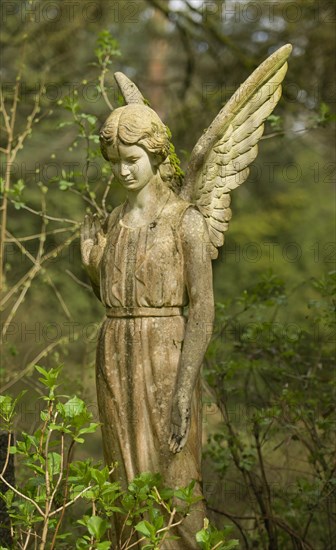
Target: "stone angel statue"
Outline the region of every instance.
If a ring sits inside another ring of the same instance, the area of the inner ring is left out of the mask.
[[[286,73],[291,46],[285,45],[270,56],[239,88],[200,138],[192,151],[183,186],[178,192],[173,190],[174,171],[169,159],[170,143],[166,127],[155,112],[147,106],[138,88],[121,73],[114,75],[127,105],[114,109],[100,131],[101,150],[115,177],[126,190],[127,200],[115,209],[102,224],[96,216],[86,215],[82,228],[81,247],[83,263],[90,277],[94,291],[106,309],[106,317],[101,327],[97,345],[96,381],[105,459],[109,465],[117,461],[119,465],[112,475],[113,480],[120,480],[124,489],[134,477],[143,471],[160,472],[167,487],[182,487],[195,480],[195,495],[201,495],[201,406],[200,369],[211,336],[214,314],[212,282],[212,262],[217,256],[231,217],[230,192],[246,180],[250,164],[256,157],[265,122],[281,98],[281,85]],[[206,513],[204,501],[200,501],[174,532],[180,540],[165,539],[162,548],[187,550],[197,548],[195,533],[202,528]],[[115,523],[116,548],[120,542],[123,521],[116,514]],[[188,305],[188,317],[182,313]]]

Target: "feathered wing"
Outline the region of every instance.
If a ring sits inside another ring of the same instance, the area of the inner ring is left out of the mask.
[[[228,229],[228,225],[231,218],[230,201],[230,192],[246,180],[249,173],[249,165],[256,158],[258,151],[258,143],[263,133],[265,120],[273,111],[281,96],[281,85],[287,70],[287,65],[286,61],[292,50],[291,44],[287,44],[278,50],[265,60],[239,88],[223,108],[197,143],[191,155],[181,196],[196,205],[205,218],[208,227],[211,244],[211,255],[214,260],[218,255],[218,248],[224,244],[224,232]]]
[[[120,91],[127,105],[128,104],[147,104],[142,94],[136,85],[125,75],[121,72],[114,73],[114,77],[116,81]]]

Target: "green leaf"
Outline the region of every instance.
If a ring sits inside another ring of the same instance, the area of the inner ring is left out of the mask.
[[[173,489],[169,488],[163,488],[159,490],[160,497],[166,502],[171,500],[174,496],[175,491]]]
[[[88,136],[89,140],[96,144],[99,144],[100,143],[99,136],[98,134],[92,134]]]
[[[150,538],[155,535],[155,528],[147,521],[144,520],[140,522],[135,526],[135,530],[142,534],[143,535],[148,538]]]
[[[90,546],[90,538],[86,536],[84,536],[82,537],[76,541],[76,550],[87,550]]]
[[[227,535],[232,531],[232,527],[226,527],[222,530],[218,530],[210,524],[207,518],[205,518],[204,523],[204,528],[196,533],[196,540],[200,546],[204,550],[211,550],[212,548],[216,548],[216,550],[231,550],[239,545],[239,540],[233,539],[227,542]]]
[[[277,115],[272,114],[268,116],[267,120],[270,124],[272,129],[276,131],[280,131],[282,130],[283,122],[281,117]]]
[[[19,197],[25,188],[25,184],[23,180],[21,179],[20,179],[14,184],[13,188],[15,192]]]
[[[117,40],[114,39],[108,30],[102,30],[99,34],[97,41],[97,46],[95,50],[95,55],[97,56],[99,64],[105,64],[105,66],[109,65],[111,62],[110,58],[113,57],[120,56],[121,54]]]
[[[10,489],[5,492],[2,492],[0,493],[1,497],[5,503],[7,508],[9,509],[12,505],[15,494],[13,490]]]
[[[203,528],[203,529],[197,532],[196,535],[196,540],[198,543],[202,543],[202,548],[208,548],[210,539],[210,535],[208,531],[207,530]]]
[[[38,372],[46,377],[48,376],[48,371],[42,367],[41,367],[37,365],[35,365],[35,368]]]
[[[43,422],[45,422],[49,420],[50,416],[49,412],[42,410],[40,413],[40,417]]]
[[[13,200],[12,202],[14,206],[14,207],[16,210],[20,210],[21,208],[25,206],[25,203],[21,201],[19,201]]]
[[[203,499],[201,496],[193,496],[193,493],[195,485],[195,480],[192,480],[192,481],[188,486],[184,488],[178,489],[174,492],[176,498],[177,498],[189,505],[190,505]]]
[[[26,463],[27,468],[28,468],[39,474],[43,476],[45,475],[45,472],[43,468],[42,467],[32,463]]]
[[[51,452],[49,453],[48,454],[48,469],[50,476],[52,476],[60,473],[61,467],[61,462],[62,458],[60,454],[55,452]]]
[[[230,541],[229,541],[224,544],[222,548],[224,550],[232,550],[233,548],[237,548],[239,545],[239,541],[235,539]],[[221,548],[219,545],[218,550],[221,550]]]
[[[7,430],[8,429],[14,416],[16,405],[25,394],[27,390],[22,390],[19,394],[15,399],[8,395],[0,395],[0,418],[2,418],[6,425]]]
[[[82,400],[76,396],[74,396],[74,397],[67,401],[63,406],[64,416],[67,418],[72,419],[76,417],[81,415],[85,410],[86,412],[86,406],[83,400]]]
[[[38,379],[40,382],[51,390],[55,389],[57,387],[56,383],[58,379],[58,377],[63,368],[63,366],[62,365],[56,368],[52,368],[47,371],[47,370],[42,367],[35,365],[35,369],[44,377]]]
[[[99,423],[89,423],[91,424],[87,427],[83,428],[79,430],[78,435],[82,435],[88,433],[94,433],[99,425],[101,424]]]
[[[82,113],[80,114],[80,118],[81,118],[88,121],[91,126],[95,125],[97,121],[97,117],[96,116],[84,113]]]
[[[65,122],[60,122],[57,127],[60,128],[62,128],[66,126],[73,125],[74,123],[74,121],[63,121]]]
[[[60,190],[65,191],[74,186],[74,182],[71,182],[63,179],[59,181],[59,186]]]
[[[6,395],[0,395],[0,417],[7,421],[9,420],[12,414],[12,409],[13,405],[11,396]]]
[[[87,522],[87,527],[89,532],[95,539],[100,540],[104,535],[108,527],[108,522],[104,519],[101,518],[97,516],[91,516]]]
[[[329,105],[324,102],[321,102],[319,106],[319,112],[317,117],[317,121],[318,125],[325,126],[336,119],[336,117],[335,113],[331,113],[331,111]]]

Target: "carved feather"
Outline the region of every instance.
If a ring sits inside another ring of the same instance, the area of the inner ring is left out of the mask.
[[[125,75],[121,72],[114,73],[114,77],[117,83],[121,93],[127,105],[128,104],[147,104],[143,96],[140,91],[134,83]]]
[[[287,44],[275,52],[260,65],[235,93],[223,108],[197,143],[192,152],[181,196],[196,205],[205,218],[208,227],[211,244],[211,253],[213,260],[218,254],[217,248],[223,245],[224,239],[224,233],[228,228],[228,222],[231,217],[231,211],[228,207],[230,203],[230,197],[228,193],[243,183],[247,178],[249,171],[248,167],[258,154],[258,143],[264,131],[264,122],[274,109],[281,96],[281,85],[287,70],[287,61],[293,46]]]

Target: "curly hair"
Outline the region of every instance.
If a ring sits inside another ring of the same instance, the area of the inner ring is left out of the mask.
[[[169,138],[166,127],[156,113],[150,108],[144,105],[138,104],[130,104],[126,106],[118,108],[111,113],[104,124],[100,132],[100,141],[102,154],[105,159],[109,161],[107,149],[108,146],[117,147],[118,138],[123,143],[127,145],[137,145],[142,146],[147,152],[157,154],[161,162],[165,160],[169,154],[170,146]]]

